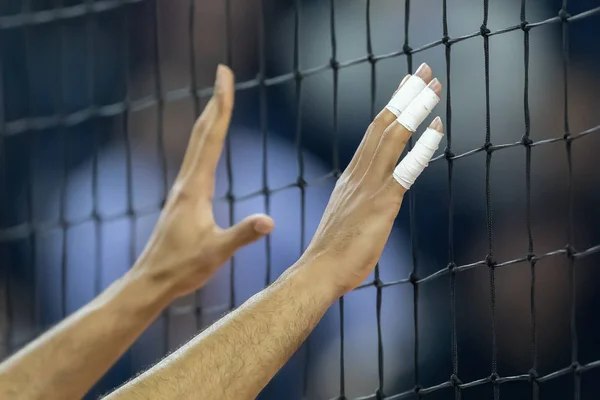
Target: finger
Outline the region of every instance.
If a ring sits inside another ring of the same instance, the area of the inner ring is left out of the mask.
[[[214,175],[223,146],[230,120],[233,106],[234,90],[234,77],[232,71],[224,65],[219,65],[217,69],[214,94],[204,111],[195,124],[181,169],[180,176],[184,179],[206,182],[214,181]]]
[[[228,251],[233,252],[240,248],[256,241],[272,232],[274,228],[274,221],[269,217],[263,214],[256,214],[246,218],[239,223],[223,231],[221,235],[222,246]]]
[[[385,130],[403,111],[419,94],[426,85],[431,80],[432,72],[430,67],[426,64],[422,64],[416,71],[414,76],[409,77],[392,98],[388,104],[376,117],[370,125],[364,139],[364,143],[360,152],[355,155],[357,159],[354,169],[360,174],[364,173],[368,167],[380,141],[382,135]]]
[[[441,122],[436,129],[430,127],[425,131],[412,149],[397,166],[394,170],[391,178],[397,182],[395,187],[401,195],[405,193],[414,183],[428,165],[433,155],[438,148],[443,136]]]
[[[398,162],[398,160],[412,134],[395,120],[386,131],[383,136],[375,156],[376,161],[372,165],[374,173],[382,177],[387,178],[394,170]],[[428,129],[433,129],[443,133],[443,126],[440,117],[436,117],[429,126]]]

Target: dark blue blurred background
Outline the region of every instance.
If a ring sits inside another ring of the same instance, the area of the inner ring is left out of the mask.
[[[164,194],[178,171],[197,106],[188,88],[210,88],[217,63],[231,61],[238,83],[255,79],[261,67],[260,14],[264,6],[265,48],[264,67],[267,78],[291,73],[294,67],[294,2],[290,0],[231,0],[230,38],[227,33],[225,0],[85,1],[77,0],[5,0],[0,3],[1,104],[0,125],[0,281],[0,355],[6,356],[87,302],[127,270],[153,229]],[[267,150],[264,154],[260,90],[256,85],[238,90],[230,133],[233,171],[234,216],[236,221],[253,212],[266,212],[264,195],[246,196],[262,189],[263,158],[267,157],[267,185],[274,190],[298,181],[298,142],[308,183],[304,221],[300,190],[295,186],[270,195],[270,212],[277,224],[268,249],[264,240],[240,251],[235,258],[235,304],[240,304],[295,261],[318,223],[334,183],[335,153],[339,152],[341,168],[349,161],[371,118],[371,64],[364,62],[340,69],[335,132],[333,72],[330,68],[303,78],[299,118],[293,78],[266,88]],[[453,237],[456,265],[482,261],[488,253],[485,193],[485,151],[453,162],[454,230],[449,232],[448,168],[445,160],[434,161],[414,187],[415,228],[410,230],[408,201],[404,206],[380,264],[382,282],[406,278],[415,266],[417,277],[426,277],[449,264],[449,235]],[[418,286],[418,363],[414,363],[413,288],[407,283],[384,288],[381,316],[384,392],[387,396],[413,389],[417,369],[419,386],[428,387],[448,380],[452,373],[450,279],[447,274]],[[198,295],[180,299],[157,320],[89,396],[104,393],[151,364],[221,316],[229,308],[231,267],[228,263]],[[444,85],[452,84],[452,152],[460,154],[485,144],[485,92],[483,39],[478,36],[451,46],[451,76],[446,76],[445,47],[440,45],[413,55],[413,68],[427,61]],[[563,140],[532,148],[531,223],[535,255],[565,248],[568,240],[568,159]],[[535,290],[538,374],[543,375],[571,365],[569,258],[561,253],[537,262]],[[494,152],[490,171],[494,258],[499,263],[528,256],[525,149],[518,146]],[[496,270],[496,328],[499,376],[526,374],[532,367],[531,272],[527,261]],[[326,399],[340,395],[340,322],[338,304],[328,312],[307,343],[264,391],[263,399],[300,399],[304,389],[304,365],[309,362],[306,398]],[[466,383],[491,374],[492,342],[489,271],[483,266],[456,274],[456,313],[459,378]],[[534,141],[563,136],[563,92],[561,23],[552,23],[530,30],[530,85],[531,137]],[[491,140],[494,145],[519,141],[525,132],[523,93],[523,31],[517,30],[490,37],[490,72]],[[345,390],[350,398],[374,393],[378,385],[378,350],[375,287],[369,287],[346,295],[344,319]],[[572,134],[600,125],[598,110],[600,13],[569,23],[569,121]],[[578,252],[599,244],[597,135],[591,134],[572,143],[574,247]],[[600,295],[596,293],[598,253],[575,262],[577,358],[582,365],[600,359],[600,325],[594,311],[600,306]],[[302,71],[328,64],[332,56],[329,1],[300,1],[299,66]],[[336,58],[341,63],[367,55],[366,0],[335,1]],[[404,43],[405,1],[379,0],[371,4],[372,51],[377,55],[399,51]],[[411,1],[408,44],[415,49],[442,38],[442,0]],[[375,64],[375,111],[382,109],[409,67],[406,55],[381,60]],[[449,37],[456,37],[479,31],[483,18],[483,1],[448,0]],[[493,31],[520,24],[520,0],[491,1],[488,28]],[[21,24],[18,15],[44,16],[43,11],[86,4],[103,10],[51,21]],[[541,383],[541,399],[573,398],[572,373]],[[527,21],[536,22],[557,16],[562,1],[527,0]],[[600,371],[596,368],[582,375],[582,398],[599,398]],[[522,381],[500,385],[504,398],[529,398],[532,384]],[[491,397],[492,387],[488,384],[462,390],[464,399]],[[599,0],[582,0],[568,4],[572,15],[599,7]],[[229,187],[223,162],[218,171],[217,196],[224,196]],[[216,218],[223,226],[230,223],[226,201],[215,203]],[[452,397],[452,387],[426,395],[432,399]],[[445,95],[437,111],[447,123]],[[166,101],[162,107],[155,101],[158,87]],[[201,109],[208,97],[197,99]]]

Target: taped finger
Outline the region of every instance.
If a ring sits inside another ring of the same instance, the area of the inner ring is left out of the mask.
[[[439,95],[441,92],[441,84],[437,79],[433,79],[428,86],[424,88],[404,110],[397,119],[398,122],[411,132],[415,132],[419,126],[431,112],[433,109],[440,101]]]
[[[416,75],[410,76],[393,96],[386,107],[389,111],[391,111],[397,118],[407,107],[419,94],[427,85],[423,79]]]
[[[433,155],[438,148],[443,136],[442,129],[442,125],[440,119],[436,118],[429,128],[423,133],[413,148],[395,168],[393,174],[393,178],[403,187],[408,191],[416,180],[427,166]]]

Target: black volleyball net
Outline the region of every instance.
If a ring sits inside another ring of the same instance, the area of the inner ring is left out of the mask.
[[[2,268],[2,354],[9,355],[99,293],[133,263],[153,225],[168,192],[193,121],[214,90],[206,72],[221,61],[237,71],[235,114],[220,170],[215,211],[226,225],[246,215],[246,206],[284,220],[282,235],[274,234],[233,258],[209,287],[172,305],[107,377],[98,393],[128,378],[275,279],[304,249],[324,204],[323,198],[343,169],[369,119],[377,113],[405,73],[410,73],[423,61],[438,57],[433,73],[445,84],[441,108],[447,144],[408,195],[386,252],[402,251],[381,261],[368,281],[333,307],[315,333],[262,395],[266,398],[404,399],[421,398],[595,398],[599,393],[600,350],[596,338],[600,328],[592,314],[599,297],[593,293],[595,256],[600,248],[600,231],[595,227],[596,175],[593,151],[600,121],[593,111],[597,81],[590,72],[600,59],[591,35],[600,17],[600,8],[587,1],[576,5],[565,0],[550,14],[530,0],[510,1],[499,5],[483,0],[475,6],[466,2],[286,1],[221,2],[141,0],[37,1],[5,2],[0,11],[0,162],[0,257]]]

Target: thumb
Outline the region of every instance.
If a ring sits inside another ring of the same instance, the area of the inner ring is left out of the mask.
[[[223,231],[224,246],[231,251],[235,251],[240,248],[256,241],[272,232],[274,228],[274,221],[269,216],[262,214],[253,214],[237,224]]]

